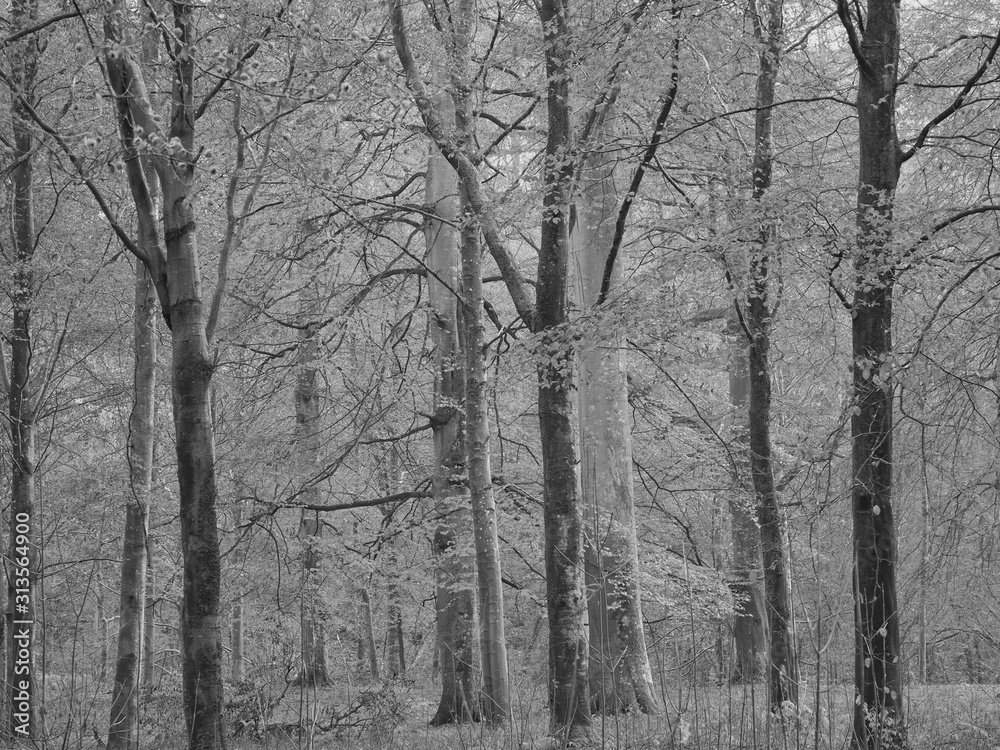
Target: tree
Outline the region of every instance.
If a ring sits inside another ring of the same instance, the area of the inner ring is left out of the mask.
[[[481,229],[470,200],[468,185],[458,180],[461,271],[460,347],[465,356],[462,363],[466,461],[476,556],[483,692],[483,717],[492,724],[502,724],[509,716],[510,702],[499,544],[491,465],[491,442],[488,408],[488,383],[486,366]],[[474,39],[475,0],[460,0],[450,14],[449,46],[452,59],[450,88],[455,112],[457,147],[468,152],[475,144],[475,120],[472,96],[472,43]]]
[[[123,149],[129,155],[137,154],[137,127],[154,147],[152,159],[163,193],[162,245],[158,238],[146,245],[148,252],[132,244],[130,249],[146,265],[153,280],[172,339],[171,377],[180,495],[181,538],[184,557],[184,582],[181,630],[184,702],[190,748],[200,750],[224,747],[226,734],[223,715],[222,651],[220,599],[221,566],[216,505],[215,454],[210,397],[211,376],[214,368],[209,351],[209,323],[216,315],[207,314],[202,293],[196,228],[195,185],[196,168],[195,127],[198,104],[195,99],[195,62],[190,50],[197,39],[193,9],[185,2],[172,3],[173,23],[169,33],[173,75],[169,129],[163,134],[154,119],[140,69],[125,46],[115,17],[106,17],[107,36],[119,45],[110,49],[107,62],[110,83],[117,102]],[[126,160],[130,187],[138,213],[147,213],[146,227],[157,227],[149,186],[135,157]],[[214,298],[221,302],[221,285]]]
[[[772,711],[780,712],[786,703],[798,704],[798,673],[791,631],[791,607],[782,518],[775,486],[771,445],[771,368],[769,363],[770,329],[777,308],[769,290],[776,227],[767,207],[761,206],[760,229],[750,256],[749,285],[746,304],[746,332],[748,340],[749,396],[749,441],[751,473],[759,511],[769,637],[769,696]],[[763,0],[751,3],[755,37],[760,46],[756,96],[756,110],[753,167],[753,198],[760,206],[771,188],[773,164],[772,124],[775,83],[780,63],[783,0]]]
[[[133,403],[129,424],[128,462],[129,466],[129,494],[126,498],[126,510],[121,573],[118,648],[112,698],[111,718],[108,733],[108,747],[114,750],[125,750],[135,744],[138,731],[139,701],[146,601],[148,510],[152,478],[155,410],[156,314],[156,296],[146,267],[139,262],[136,266],[136,279],[134,336],[135,368]]]
[[[621,353],[625,337],[617,332],[612,336],[604,335],[580,352],[577,372],[582,500],[584,505],[590,648],[590,692],[592,705],[600,712],[623,711],[635,706],[648,713],[658,709],[647,651],[638,574],[639,566],[632,470],[632,444],[626,373]],[[607,154],[609,125],[606,117],[594,136],[591,156],[580,165],[575,213],[571,239],[576,301],[582,310],[592,309],[600,293],[609,254],[614,242],[619,192],[615,186],[614,159]],[[612,290],[621,282],[621,264],[616,265]]]
[[[434,534],[434,550],[437,557],[437,586],[436,599],[439,661],[442,680],[442,696],[432,724],[479,720],[479,668],[476,638],[478,629],[477,604],[474,594],[475,560],[469,547],[472,529],[466,453],[465,368],[460,342],[461,328],[461,306],[458,299],[459,273],[459,210],[458,179],[442,156],[433,152],[429,157],[426,184],[427,204],[434,211],[425,228],[430,268],[434,272],[429,282],[433,318],[431,327],[435,348],[435,388],[434,441],[435,451],[434,492],[440,518]],[[437,104],[447,113],[452,103],[443,95]]]
[[[318,292],[310,282],[301,290],[300,339],[297,350],[298,366],[294,395],[296,419],[296,449],[299,479],[302,484],[301,497],[303,504],[315,504],[319,498],[319,489],[314,475],[318,467],[320,453],[322,401],[317,363]],[[303,685],[324,686],[329,682],[327,663],[321,586],[323,578],[322,525],[318,512],[303,508],[300,521],[299,535],[303,546],[302,561],[301,644],[301,670],[297,680]]]
[[[11,494],[8,551],[13,566],[8,575],[6,634],[5,643],[9,710],[4,719],[4,735],[10,739],[33,740],[36,736],[37,707],[35,681],[35,590],[39,559],[34,516],[36,463],[35,440],[36,409],[41,397],[32,381],[32,356],[33,350],[31,320],[35,295],[33,264],[36,242],[34,179],[35,140],[30,122],[29,110],[37,103],[35,86],[41,48],[40,39],[34,34],[26,33],[9,47],[13,152],[12,186],[13,190],[12,232],[12,252],[14,268],[10,366],[0,370],[7,398],[11,441]],[[36,0],[15,0],[12,5],[12,19],[16,32],[29,32],[38,20],[38,6]]]

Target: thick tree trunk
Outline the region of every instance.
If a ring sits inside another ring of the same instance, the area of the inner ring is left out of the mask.
[[[892,499],[892,301],[894,278],[891,255],[893,208],[901,161],[895,121],[895,97],[899,49],[899,5],[892,0],[869,0],[866,25],[857,52],[860,72],[857,104],[860,152],[857,209],[857,247],[854,260],[855,286],[852,307],[852,333],[854,408],[852,423],[855,618],[856,624],[854,745],[865,750],[893,750],[907,746],[903,712],[901,643],[896,588],[896,543]]]
[[[156,326],[156,295],[146,267],[139,263],[136,269],[134,344],[135,367],[133,404],[130,417],[128,450],[130,492],[126,499],[126,514],[123,547],[118,645],[107,750],[126,750],[137,743],[141,655],[146,603],[147,523],[152,476],[155,408]]]
[[[444,158],[435,152],[429,157],[427,183],[427,203],[436,217],[427,221],[426,232],[430,267],[437,277],[429,280],[429,294],[434,318],[431,324],[436,360],[434,444],[435,448],[434,492],[440,520],[434,536],[433,547],[437,561],[437,581],[436,602],[442,694],[438,709],[430,723],[436,725],[458,721],[478,720],[480,716],[479,696],[480,686],[477,611],[474,589],[475,566],[470,543],[473,535],[467,482],[464,401],[465,395],[464,370],[459,343],[460,313],[455,295],[459,286],[459,249],[455,228],[458,218],[458,179]]]
[[[583,505],[590,644],[590,696],[595,711],[616,712],[636,706],[647,713],[658,709],[646,645],[638,573],[638,550],[635,521],[631,434],[626,375],[621,355],[622,336],[591,342],[579,356],[578,383],[581,474],[581,497]],[[595,155],[581,165],[580,187],[571,239],[577,302],[583,310],[593,308],[600,292],[605,268],[614,237],[618,202],[612,157],[602,157],[597,147],[606,145],[595,138]],[[620,269],[612,279],[616,285],[620,279]]]
[[[194,173],[195,141],[194,58],[186,52],[196,40],[192,5],[178,1],[173,4],[176,39],[170,133],[182,146],[160,172],[163,194],[163,217],[172,336],[172,387],[180,500],[181,544],[184,561],[182,623],[184,700],[189,750],[216,750],[227,745],[223,708],[223,658],[220,603],[221,567],[216,503],[215,451],[210,404],[210,386],[213,368],[208,346],[196,234]]]
[[[769,638],[769,695],[771,711],[780,712],[786,703],[798,705],[798,669],[791,632],[790,585],[784,551],[783,522],[774,481],[770,435],[771,379],[769,356],[772,309],[768,296],[772,246],[775,238],[775,221],[768,215],[769,209],[763,204],[759,235],[751,254],[746,318],[749,340],[749,438],[751,473],[759,512]],[[764,199],[771,186],[773,161],[772,124],[775,84],[780,62],[783,0],[760,0],[751,5],[756,38],[760,46],[756,96],[755,145],[753,163],[753,199],[759,203]]]
[[[736,464],[733,469],[733,491],[729,499],[733,556],[729,586],[735,598],[734,623],[735,660],[731,680],[735,683],[747,683],[756,681],[764,676],[767,645],[764,623],[764,603],[760,583],[762,575],[761,541],[758,504],[753,490],[749,463],[749,398],[750,384],[746,337],[734,306],[728,326],[734,342],[730,354],[729,384],[730,402],[734,412],[733,438],[735,446]]]
[[[567,321],[569,274],[569,207],[573,168],[570,86],[569,8],[564,0],[542,0],[539,7],[546,65],[548,132],[545,150],[543,210],[537,281],[537,304],[533,329],[543,337],[537,370],[539,427],[542,448],[547,610],[549,625],[549,655],[551,726],[553,733],[567,739],[587,732],[591,723],[590,710],[582,508],[579,489],[577,450],[574,433],[572,353],[551,334]]]
[[[8,58],[13,86],[18,95],[12,96],[11,111],[14,168],[11,177],[13,197],[12,232],[14,263],[8,401],[11,442],[11,500],[8,519],[8,606],[6,628],[7,685],[9,701],[3,736],[20,741],[33,741],[37,732],[37,711],[34,613],[39,557],[34,516],[35,460],[35,407],[31,376],[32,348],[30,320],[35,299],[33,265],[36,238],[34,216],[33,169],[34,138],[29,126],[28,108],[35,103],[34,87],[40,48],[36,36],[30,34],[9,47]],[[33,26],[37,20],[37,3],[33,0],[13,0],[12,11],[13,29],[20,30]]]

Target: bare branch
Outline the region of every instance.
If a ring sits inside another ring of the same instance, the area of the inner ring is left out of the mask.
[[[911,158],[924,145],[931,130],[941,123],[964,106],[968,94],[979,80],[986,72],[1000,48],[1000,31],[999,29],[986,57],[980,66],[968,80],[953,102],[924,126],[918,135],[912,147],[899,156],[899,163],[901,164]]]
[[[433,497],[433,493],[424,491],[408,491],[372,499],[351,501],[346,503],[326,504],[294,504],[280,507],[300,508],[313,511],[328,512],[366,507],[373,507],[400,502],[411,499],[424,499]]]
[[[624,237],[628,217],[648,166],[654,160],[658,148],[662,141],[663,131],[677,94],[679,85],[679,69],[680,35],[675,35],[672,57],[672,67],[669,87],[660,112],[655,123],[652,137],[636,169],[627,192],[623,199],[616,222],[614,238],[606,261],[599,293],[595,304],[598,306],[604,303],[609,292],[616,262]],[[679,11],[675,11],[675,16],[679,15]]]
[[[51,17],[32,26],[21,30],[7,37],[0,42],[0,47],[8,45],[24,37],[35,33],[42,30],[50,25],[66,19],[78,17],[81,14],[77,11],[70,11]]]
[[[434,107],[426,87],[421,77],[407,37],[403,13],[402,0],[390,0],[390,15],[394,44],[411,92],[428,132],[446,159],[459,175],[467,192],[470,204],[479,219],[487,245],[504,279],[518,313],[531,328],[534,324],[535,312],[535,302],[533,292],[522,276],[509,251],[501,234],[498,221],[489,202],[485,196],[479,174],[471,158],[458,147],[450,132],[453,128],[447,127]]]

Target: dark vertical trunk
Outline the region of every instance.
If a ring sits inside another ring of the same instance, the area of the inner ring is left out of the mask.
[[[784,551],[783,523],[773,476],[770,433],[771,375],[769,360],[772,308],[768,297],[772,248],[775,237],[775,223],[766,205],[760,205],[762,212],[759,235],[751,254],[746,319],[749,337],[749,438],[751,473],[759,512],[769,638],[769,694],[771,711],[779,712],[785,703],[798,704],[797,662],[791,633],[790,585]],[[772,124],[775,84],[780,62],[783,0],[760,0],[751,5],[756,36],[760,47],[756,95],[755,146],[753,164],[753,199],[760,204],[771,188],[773,159]]]
[[[371,680],[380,680],[380,673],[375,642],[375,634],[371,598],[367,589],[363,588],[361,592],[362,614],[364,620],[363,627],[363,637],[359,638],[359,646],[358,650],[359,662],[363,661],[366,652],[368,656],[368,667]]]
[[[152,479],[156,349],[156,295],[146,267],[138,263],[136,271],[134,342],[135,369],[133,405],[130,417],[128,454],[130,491],[126,498],[126,513],[121,574],[121,589],[118,645],[107,750],[125,750],[137,743],[140,672],[146,601],[147,522]]]
[[[13,87],[11,110],[14,167],[11,178],[13,196],[12,229],[15,262],[13,278],[13,311],[10,334],[10,357],[8,401],[11,442],[11,495],[7,557],[8,601],[6,640],[8,707],[4,735],[9,738],[33,740],[37,730],[34,627],[35,597],[40,555],[33,516],[36,462],[35,447],[35,408],[31,377],[32,346],[30,321],[34,302],[34,283],[33,264],[35,245],[33,174],[34,139],[29,124],[28,108],[35,103],[34,87],[39,54],[37,37],[30,34],[9,48],[8,57]],[[32,0],[14,0],[12,7],[13,28],[19,30],[31,27],[37,20],[37,3]]]
[[[466,464],[465,403],[465,376],[459,340],[461,323],[460,310],[453,293],[459,288],[459,246],[455,228],[459,214],[457,177],[444,158],[435,152],[429,157],[426,201],[436,215],[425,226],[430,266],[439,278],[428,281],[433,316],[432,327],[436,361],[434,442],[435,448],[434,494],[440,518],[433,543],[437,569],[436,603],[438,627],[438,649],[442,687],[441,701],[431,723],[436,725],[457,721],[479,720],[480,714],[479,695],[480,687],[477,606],[474,590],[475,567],[471,544],[473,538]],[[454,112],[442,97],[440,104],[454,116]]]
[[[319,490],[314,479],[320,459],[320,421],[321,407],[318,369],[315,362],[318,300],[314,289],[308,288],[302,291],[303,298],[300,308],[301,338],[298,349],[298,369],[294,394],[296,420],[295,435],[296,467],[301,488],[300,496],[302,504],[313,505],[320,501]],[[301,667],[298,682],[304,685],[325,685],[329,683],[324,632],[321,583],[323,574],[322,565],[322,525],[318,512],[302,509],[298,536],[302,543],[302,595],[300,615]]]
[[[892,0],[869,0],[866,22],[858,50],[860,75],[857,104],[860,152],[857,209],[857,246],[854,259],[855,283],[852,307],[852,335],[854,410],[852,425],[855,619],[856,623],[854,744],[867,750],[900,748],[906,745],[902,706],[901,649],[896,588],[896,544],[892,499],[892,300],[894,283],[891,250],[894,199],[901,161],[895,121],[895,96],[899,50],[899,5]],[[847,19],[842,3],[842,19]]]
[[[182,623],[184,700],[189,750],[216,750],[227,745],[223,711],[222,650],[220,601],[221,567],[216,502],[215,451],[210,404],[210,386],[213,368],[208,346],[196,234],[194,174],[195,142],[194,58],[188,51],[196,40],[192,5],[177,1],[173,5],[176,40],[170,133],[182,146],[160,173],[163,191],[163,219],[172,333],[172,387],[180,501],[181,543],[184,560]]]
[[[574,432],[572,353],[552,333],[567,320],[569,269],[569,207],[573,168],[570,89],[571,59],[568,7],[564,0],[542,0],[539,7],[547,78],[547,114],[548,132],[545,150],[543,209],[537,280],[537,304],[533,329],[543,337],[537,372],[539,427],[542,451],[547,607],[549,626],[549,654],[551,729],[558,736],[570,737],[586,732],[591,723],[590,710],[582,509],[577,471],[577,450]]]
[[[748,424],[750,383],[746,338],[734,307],[727,327],[734,340],[730,356],[729,384],[730,402],[734,411],[733,437],[736,460],[733,469],[733,489],[728,502],[731,517],[732,567],[729,585],[735,599],[734,616],[735,659],[731,679],[735,683],[747,683],[756,681],[764,676],[767,645],[764,623],[764,601],[760,585],[762,569],[759,509],[750,474]]]

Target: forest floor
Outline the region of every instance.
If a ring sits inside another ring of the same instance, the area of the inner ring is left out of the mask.
[[[234,739],[235,750],[325,750],[553,750],[559,746],[547,737],[546,702],[538,695],[514,701],[512,722],[496,730],[478,724],[432,728],[426,723],[437,705],[427,696],[399,686],[356,694],[351,704],[344,703],[342,689],[290,692],[271,712],[254,739],[246,732]],[[822,686],[817,704],[815,689],[806,691],[799,716],[782,727],[778,719],[767,719],[765,690],[760,686],[689,686],[661,696],[667,710],[653,716],[636,715],[596,717],[591,741],[576,746],[621,750],[839,750],[848,746],[852,687],[843,685]],[[952,685],[912,686],[907,693],[906,715],[911,750],[1000,750],[1000,685]],[[339,728],[328,728],[332,717],[340,715]],[[300,724],[308,729],[300,734],[296,729]]]

